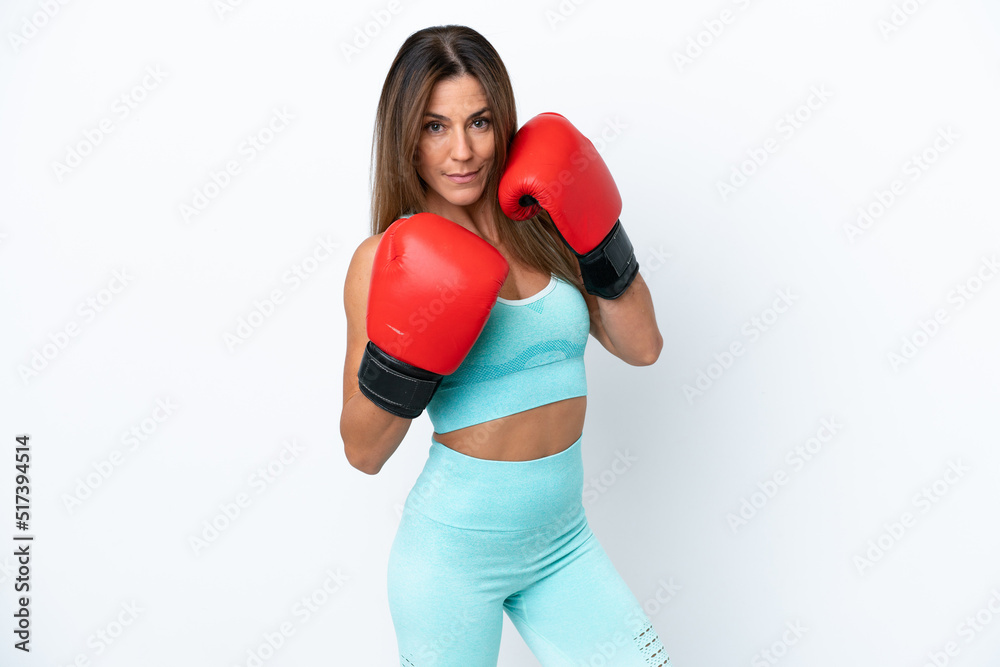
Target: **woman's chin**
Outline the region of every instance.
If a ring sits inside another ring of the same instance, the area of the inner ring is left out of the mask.
[[[453,206],[460,207],[468,207],[478,202],[482,196],[483,191],[480,187],[476,189],[461,190],[442,193],[442,198]]]

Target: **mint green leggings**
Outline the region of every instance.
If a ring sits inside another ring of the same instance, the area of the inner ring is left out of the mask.
[[[531,461],[496,461],[469,457],[432,440],[428,460],[407,498],[388,562],[388,596],[402,667],[497,667],[504,611],[543,667],[670,667],[669,658],[651,623],[590,529],[582,504],[583,470],[580,439],[563,452]]]

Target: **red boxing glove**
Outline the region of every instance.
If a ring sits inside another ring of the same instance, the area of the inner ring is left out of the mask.
[[[619,220],[622,204],[620,195],[608,168],[592,143],[561,115],[554,113],[542,113],[529,120],[517,133],[511,145],[505,170],[499,186],[499,201],[506,215],[515,220],[524,220],[537,214],[540,206],[548,212],[563,240],[578,257],[587,292],[610,300],[621,296],[634,279],[639,269],[633,248]]]
[[[369,399],[392,414],[409,418],[417,417],[430,401],[442,377],[455,371],[469,352],[484,327],[508,272],[508,264],[499,251],[474,233],[451,221],[431,213],[419,213],[409,218],[395,221],[382,236],[373,258],[365,328],[369,339],[358,373],[359,388]]]

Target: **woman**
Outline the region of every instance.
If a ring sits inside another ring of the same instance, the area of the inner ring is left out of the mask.
[[[563,200],[558,217],[550,193],[530,190],[536,150],[517,150],[518,143],[554,150],[558,142],[547,135],[518,134],[514,97],[506,69],[492,46],[478,32],[458,25],[421,29],[405,41],[389,70],[378,107],[373,152],[372,236],[361,243],[348,266],[344,295],[348,327],[341,432],[350,464],[375,475],[402,442],[412,420],[425,406],[435,428],[428,461],[407,499],[389,559],[388,594],[402,665],[496,666],[504,610],[542,665],[670,665],[668,656],[645,614],[588,526],[582,505],[583,465],[580,451],[586,403],[583,351],[589,334],[626,363],[645,366],[656,361],[662,345],[649,292],[630,255],[625,275],[604,280],[585,258],[632,251],[625,235],[600,230],[601,248],[570,248],[593,230],[563,213],[591,195],[588,178],[605,167],[593,148],[575,155],[577,167],[558,189]],[[381,304],[411,289],[401,281],[424,280],[428,295],[437,287],[441,298],[422,301],[380,328]],[[431,357],[449,346],[427,337],[448,335],[485,301],[465,349],[434,371]],[[464,261],[466,273],[459,282],[435,278],[431,273]],[[367,337],[373,329],[401,334],[402,344],[381,344]],[[407,252],[419,269],[383,276]],[[543,113],[545,122],[562,123],[556,132],[575,133],[561,117]],[[590,289],[597,280],[613,285]],[[529,220],[515,222],[506,211]]]

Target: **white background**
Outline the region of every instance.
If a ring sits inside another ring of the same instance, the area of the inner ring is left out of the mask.
[[[4,2],[0,19],[0,392],[0,541],[0,663],[5,665],[220,666],[256,665],[250,655],[284,624],[294,631],[263,665],[397,665],[384,581],[402,502],[426,459],[431,426],[423,415],[377,477],[350,468],[338,433],[345,340],[342,287],[349,256],[368,232],[368,171],[375,106],[389,63],[406,36],[426,26],[459,22],[481,31],[499,51],[512,76],[521,124],[541,111],[559,111],[597,143],[623,194],[623,219],[655,303],[665,349],[653,367],[629,367],[591,340],[586,353],[590,408],[583,436],[590,524],[652,620],[676,665],[887,665],[996,665],[1000,652],[1000,555],[997,427],[1000,281],[986,262],[1000,258],[997,211],[1000,8],[974,0],[797,2],[772,0],[661,3],[606,0],[486,3],[411,1],[350,3],[245,1],[240,3]],[[14,437],[31,435],[31,654],[13,650]],[[500,665],[538,664],[506,618]],[[192,216],[181,213],[232,159],[241,169]],[[826,419],[839,425],[807,462],[792,462]],[[237,346],[226,342],[249,317],[257,324]],[[861,206],[881,214],[850,234]],[[277,290],[281,299],[263,317],[252,313]],[[268,135],[275,109],[293,118]],[[268,141],[251,155],[245,141],[258,133]],[[297,266],[312,270],[299,284],[285,278]],[[253,475],[270,464],[277,473],[268,484]],[[793,305],[768,311],[783,290]],[[306,618],[300,598],[322,600]],[[625,452],[636,460],[629,468],[611,466]],[[70,152],[87,154],[59,173]]]

